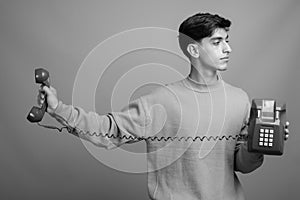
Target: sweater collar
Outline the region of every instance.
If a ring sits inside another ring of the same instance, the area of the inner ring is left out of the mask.
[[[224,87],[224,83],[220,76],[218,74],[217,81],[211,84],[201,83],[196,81],[192,79],[188,76],[183,80],[183,83],[185,87],[194,91],[199,92],[205,93],[214,91],[219,89],[223,87]]]

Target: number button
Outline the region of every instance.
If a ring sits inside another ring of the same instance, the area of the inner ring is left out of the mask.
[[[264,133],[264,129],[260,129],[260,133]]]
[[[271,144],[273,141],[273,139],[270,138],[269,141]]]
[[[265,133],[269,133],[269,129],[265,129]]]
[[[264,137],[264,134],[262,133],[261,132],[260,137]]]

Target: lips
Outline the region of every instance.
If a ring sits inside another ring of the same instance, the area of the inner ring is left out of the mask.
[[[219,60],[229,60],[229,57],[224,57]]]

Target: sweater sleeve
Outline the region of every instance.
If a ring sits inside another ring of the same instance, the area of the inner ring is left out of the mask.
[[[64,104],[60,101],[55,111],[50,115],[53,117],[59,122],[64,125],[68,127],[69,132],[81,138],[91,142],[97,146],[106,148],[111,149],[126,143],[139,141],[145,135],[147,125],[149,122],[149,118],[146,113],[144,103],[142,98],[132,101],[129,105],[125,107],[119,112],[115,112],[109,113],[105,115],[100,115],[95,112],[85,112],[82,108]]]
[[[238,171],[242,173],[249,173],[253,171],[262,165],[264,158],[263,154],[257,153],[248,152],[247,142],[237,142],[235,150],[235,155],[234,159],[235,161],[234,165],[235,171]],[[245,110],[245,117],[243,121],[243,125],[241,131],[241,135],[247,135],[248,122],[250,113],[250,104],[249,99]]]

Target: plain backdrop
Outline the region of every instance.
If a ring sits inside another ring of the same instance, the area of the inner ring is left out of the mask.
[[[228,71],[222,73],[223,78],[228,82],[245,90],[251,98],[262,97],[276,98],[287,103],[291,135],[286,144],[284,156],[266,156],[264,164],[256,171],[245,175],[239,174],[247,199],[270,199],[274,200],[291,199],[299,199],[300,180],[299,167],[300,162],[299,147],[300,92],[298,83],[300,42],[299,36],[300,26],[300,1],[296,0],[258,0],[248,1],[240,0],[216,1],[193,0],[179,1],[170,0],[158,1],[127,1],[55,0],[51,1],[41,0],[0,0],[0,89],[1,93],[0,144],[0,199],[108,199],[148,199],[146,174],[138,174],[124,173],[110,168],[96,160],[86,149],[80,140],[64,132],[60,135],[56,131],[44,129],[30,123],[25,119],[31,106],[35,105],[38,87],[34,82],[33,72],[36,67],[43,66],[49,70],[51,77],[51,84],[58,90],[59,98],[69,105],[72,101],[72,93],[76,74],[82,62],[93,48],[111,36],[130,29],[144,27],[160,27],[177,30],[180,23],[187,17],[198,12],[207,12],[216,13],[230,19],[233,23],[230,32],[230,44],[233,50]],[[144,50],[130,53],[121,57],[111,65],[106,75],[107,83],[116,83],[115,77],[121,77],[120,69],[123,65],[128,67],[150,62],[153,58],[157,63],[161,59],[172,59],[169,54],[153,50]],[[103,89],[104,82],[95,95],[97,112],[103,114],[109,111],[110,89]],[[47,115],[44,123],[55,124]],[[182,63],[186,74],[189,66]],[[167,77],[168,73],[159,75]]]

